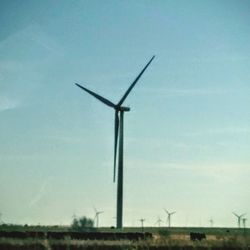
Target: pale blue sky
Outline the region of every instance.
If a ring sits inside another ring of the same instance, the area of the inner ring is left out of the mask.
[[[4,222],[38,224],[69,224],[73,214],[94,217],[93,206],[106,212],[100,216],[100,226],[109,226],[113,224],[116,211],[116,184],[112,183],[113,137],[113,111],[73,85],[78,82],[116,103],[153,54],[157,56],[124,103],[132,108],[125,116],[124,225],[140,225],[139,218],[146,218],[145,225],[153,225],[159,216],[165,220],[164,208],[177,211],[173,218],[173,226],[209,226],[209,219],[213,217],[215,226],[237,226],[231,211],[250,214],[250,153],[250,114],[249,110],[250,92],[250,1],[209,0],[173,1],[85,1],[67,0],[60,1],[0,0],[0,149],[0,210]]]

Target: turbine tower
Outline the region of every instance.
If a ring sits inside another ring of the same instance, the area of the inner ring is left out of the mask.
[[[145,219],[141,218],[143,219],[140,219],[142,231],[143,231],[144,227],[144,223]]]
[[[113,180],[115,183],[116,175],[116,165],[117,149],[118,145],[118,171],[117,176],[118,174],[117,187],[117,216],[116,227],[120,229],[123,227],[123,130],[124,116],[124,112],[130,111],[130,107],[121,106],[135,85],[154,58],[156,56],[153,56],[132,83],[120,100],[117,104],[115,104],[107,99],[77,83],[76,84],[77,86],[88,93],[93,96],[100,101],[115,110],[114,134],[114,165]],[[119,139],[119,146],[118,143],[118,137]]]
[[[234,212],[232,212],[237,218],[238,224],[239,229],[241,226],[241,219],[245,214],[246,213],[239,215]]]
[[[247,218],[242,218],[243,226],[244,230],[246,228],[246,224]]]
[[[171,227],[171,216],[177,212],[170,212],[165,209],[164,210],[167,214],[168,215],[167,220],[169,228]]]
[[[104,213],[104,211],[97,211],[96,208],[94,208],[95,212],[94,222],[96,219],[96,225],[97,229],[99,225],[99,215],[102,213]]]

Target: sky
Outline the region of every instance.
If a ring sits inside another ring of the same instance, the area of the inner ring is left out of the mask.
[[[105,212],[100,215],[99,226],[111,226],[115,224],[116,206],[116,185],[113,180],[114,111],[75,86],[76,82],[100,94],[113,102],[117,103],[138,74],[152,56],[157,55],[123,104],[132,109],[125,114],[124,139],[124,226],[140,226],[140,218],[145,218],[144,226],[154,226],[159,216],[166,223],[166,214],[163,209],[176,212],[172,218],[172,226],[209,226],[211,217],[217,227],[237,227],[237,219],[231,212],[250,214],[250,113],[249,108],[250,96],[250,0],[199,0],[116,1],[64,0],[58,1],[0,0],[0,207],[1,219],[4,223],[59,225],[69,225],[74,215],[94,218],[94,208]]]

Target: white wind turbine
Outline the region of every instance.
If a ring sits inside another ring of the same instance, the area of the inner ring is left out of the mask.
[[[162,222],[163,222],[159,216],[157,220],[155,223],[155,226],[157,223],[159,228],[160,227]]]
[[[234,212],[231,212],[237,217],[238,225],[239,229],[241,226],[241,218],[246,214],[244,213],[240,215],[239,215]]]
[[[169,212],[168,210],[164,209],[164,210],[167,214],[167,222],[170,229],[171,225],[171,216],[177,212],[173,211],[175,212]]]
[[[94,208],[95,212],[94,222],[95,220],[96,222],[96,226],[98,229],[99,225],[99,215],[105,212],[103,211],[97,211],[96,208]]]

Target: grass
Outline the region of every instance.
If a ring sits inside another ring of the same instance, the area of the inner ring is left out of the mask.
[[[70,250],[142,250],[188,250],[250,250],[250,230],[248,229],[244,231],[234,228],[229,229],[223,228],[173,228],[169,229],[165,228],[144,228],[144,231],[153,233],[153,239],[143,240],[139,241],[119,240],[110,241],[104,240],[71,240],[68,236],[64,240],[46,239],[37,239],[33,238],[25,239],[18,239],[0,238],[0,249],[3,250],[18,250],[16,249],[25,250],[57,250],[61,249]],[[0,227],[0,230],[17,231],[25,231],[29,230],[34,231],[36,230],[41,231],[68,231],[68,228],[64,227],[25,227]],[[189,232],[205,232],[207,239],[200,242],[194,242],[189,240]],[[142,230],[139,228],[126,228],[122,231],[129,232],[134,231],[135,233]],[[104,228],[99,228],[98,231],[108,232],[116,232],[116,229]]]
[[[35,240],[37,241],[27,240],[19,241],[15,240],[1,241],[0,244],[0,249],[3,250],[15,250],[19,249],[22,250],[26,249],[49,250],[55,250],[59,249],[72,250],[76,249],[79,250],[106,250],[104,249],[113,250],[119,249],[124,250],[145,250],[143,249],[152,250],[160,250],[164,249],[175,250],[204,250],[208,249],[213,250],[244,250],[250,249],[250,245],[243,241],[238,239],[238,240],[229,241],[213,242],[206,241],[198,242],[193,242],[182,240],[163,240],[155,242],[153,241],[142,241],[138,242],[120,241],[83,241],[52,240],[48,241],[44,240]]]
[[[26,239],[22,240],[16,239],[0,239],[0,249],[3,250],[18,250],[16,249],[25,250],[33,249],[40,250],[55,250],[59,249],[72,250],[76,249],[79,250],[96,250],[103,249],[114,250],[118,249],[125,250],[140,250],[144,249],[151,250],[160,250],[164,249],[179,250],[195,250],[193,249],[202,250],[208,249],[213,250],[250,250],[250,237],[239,236],[231,237],[222,237],[219,239],[210,239],[204,240],[200,242],[193,242],[186,238],[181,235],[173,237],[165,237],[156,235],[153,239],[149,240],[145,240],[133,242],[128,240],[107,241],[99,240],[73,240],[69,239],[59,240]]]

